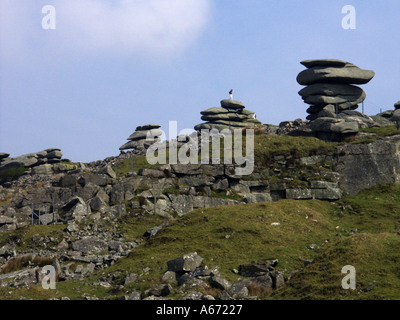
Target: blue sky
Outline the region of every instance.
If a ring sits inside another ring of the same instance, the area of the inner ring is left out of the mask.
[[[346,60],[366,69],[375,70],[376,76],[370,83],[361,87],[367,92],[366,113],[372,115],[391,108],[400,98],[400,31],[400,0],[373,1],[307,0],[303,1],[243,0],[17,0],[0,0],[0,152],[7,152],[14,156],[54,147],[61,148],[65,157],[75,161],[89,162],[119,154],[119,148],[139,124],[158,123],[167,134],[169,121],[178,121],[178,130],[191,129],[201,121],[199,112],[207,108],[219,106],[220,100],[226,98],[230,89],[234,88],[234,98],[243,102],[264,123],[278,124],[282,121],[306,117],[307,105],[303,103],[297,92],[303,87],[296,83],[296,75],[305,68],[299,62],[306,59],[327,58]],[[42,8],[51,4],[56,10],[56,30],[42,29]],[[342,29],[342,7],[352,5],[356,10],[356,30]]]

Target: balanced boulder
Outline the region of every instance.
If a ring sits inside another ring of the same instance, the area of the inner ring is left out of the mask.
[[[253,128],[261,125],[261,122],[257,119],[254,112],[245,109],[244,104],[240,102],[235,100],[226,99],[221,101],[221,107],[216,107],[205,110],[200,112],[202,116],[201,119],[207,122],[196,125],[194,129],[197,131],[200,131],[204,129],[209,130],[216,129],[220,131],[226,129],[232,129],[230,130],[247,128],[248,127]]]
[[[351,63],[335,59],[318,59],[316,60],[306,60],[301,62],[307,69],[301,72],[297,77],[297,83],[307,86],[298,92],[304,102],[310,106],[307,110],[308,115],[306,120],[310,120],[310,127],[317,137],[328,140],[337,140],[339,141],[348,136],[357,134],[360,128],[380,126],[373,119],[360,113],[355,111],[358,107],[366,98],[364,90],[353,84],[366,84],[374,77],[375,73],[371,70],[363,70]]]
[[[135,132],[130,135],[127,139],[129,141],[119,148],[120,150],[135,149],[147,149],[151,145],[156,142],[160,141],[159,137],[163,134],[162,130],[158,129],[162,126],[155,124],[147,124],[149,125],[140,126],[136,128]]]
[[[360,88],[352,84],[367,84],[375,75],[374,71],[361,69],[353,64],[344,61],[333,59],[320,59],[316,60],[305,60],[300,63],[308,68],[300,73],[297,78],[297,83],[308,86],[298,92],[305,103],[312,106],[306,110],[310,115],[306,118],[311,121],[319,117],[333,117],[345,110],[354,110],[358,108],[358,104],[362,103],[366,98],[365,92]]]
[[[302,85],[310,85],[316,83],[331,83],[354,84],[367,84],[375,75],[374,71],[361,69],[353,64],[339,60],[325,59],[327,60],[307,60],[302,62],[308,69],[300,73],[297,78],[298,83]]]

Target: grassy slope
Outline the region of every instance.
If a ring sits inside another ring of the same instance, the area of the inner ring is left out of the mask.
[[[254,260],[261,261],[273,258],[279,259],[279,269],[287,273],[294,269],[301,270],[282,288],[267,299],[400,299],[400,237],[398,233],[400,226],[400,203],[399,198],[400,186],[389,184],[367,189],[357,195],[349,197],[336,204],[316,200],[299,202],[288,200],[272,203],[217,207],[204,210],[197,210],[177,220],[144,245],[137,248],[127,257],[122,259],[112,267],[98,272],[90,279],[84,282],[60,282],[57,286],[57,293],[51,293],[59,297],[66,295],[72,298],[80,298],[83,292],[88,292],[101,298],[112,295],[110,289],[92,285],[101,276],[120,271],[122,275],[129,271],[140,275],[139,281],[127,288],[144,290],[159,282],[162,275],[166,270],[166,262],[185,253],[196,251],[204,258],[204,263],[210,267],[218,266],[223,276],[233,282],[238,281],[238,276],[232,271],[242,264],[247,264]],[[341,289],[342,274],[341,270],[344,265],[353,265],[357,272],[357,289],[348,291]],[[9,289],[0,289],[0,295],[4,298],[22,296],[40,299],[49,297],[50,292],[36,287],[29,290],[24,289],[7,296]],[[128,238],[138,238],[145,229],[141,220],[135,221],[132,216],[123,230]],[[303,260],[315,259],[315,263],[303,269]],[[311,244],[316,244],[318,248],[314,250],[307,248]],[[149,272],[143,273],[144,268],[151,268]],[[271,226],[275,222],[279,222],[281,226]],[[352,229],[359,229],[355,234],[351,234]],[[121,296],[122,291],[114,296]]]

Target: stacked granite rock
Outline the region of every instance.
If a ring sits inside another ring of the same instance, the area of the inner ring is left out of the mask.
[[[395,110],[390,113],[390,119],[388,119],[392,122],[395,122],[398,128],[400,128],[400,101],[398,101],[398,102],[394,104]]]
[[[45,164],[49,164],[56,163],[60,162],[62,155],[61,149],[55,148],[50,148],[43,151],[34,153],[27,154],[14,158],[10,158],[8,153],[0,153],[0,171],[5,170],[12,168],[17,168],[21,167],[30,168]]]
[[[134,133],[133,133],[126,139],[129,141],[119,148],[121,151],[131,149],[141,150],[146,149],[154,143],[160,141],[160,137],[163,132],[159,129],[161,126],[157,124],[150,124],[146,125],[137,127]]]
[[[200,131],[203,129],[216,129],[220,131],[224,129],[242,129],[248,127],[255,128],[253,127],[261,126],[261,122],[255,117],[255,113],[249,110],[245,110],[245,106],[241,102],[234,100],[229,99],[221,100],[221,107],[217,107],[208,109],[200,112],[202,116],[201,119],[207,122],[196,125],[194,128],[196,131]]]
[[[365,100],[366,96],[365,92],[355,84],[359,85],[368,83],[375,75],[374,71],[361,69],[353,64],[344,61],[333,59],[322,59],[318,60],[306,60],[301,62],[307,69],[303,71],[298,75],[297,80],[299,84],[307,86],[299,92],[305,103],[311,105],[307,110],[310,115],[306,118],[311,121],[321,117],[336,117],[336,114],[345,111],[357,109],[359,104]]]

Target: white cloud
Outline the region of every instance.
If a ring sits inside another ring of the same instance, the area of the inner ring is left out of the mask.
[[[1,36],[2,56],[8,58],[15,58],[16,55],[45,49],[52,45],[51,52],[61,51],[65,53],[84,52],[90,53],[97,52],[122,54],[157,55],[169,55],[182,51],[196,41],[206,26],[210,16],[210,0],[61,0],[55,0],[41,3],[23,0],[2,0],[0,19],[2,32]],[[56,8],[57,29],[45,31],[41,27],[41,20],[44,16],[40,10],[46,4],[52,5]]]

